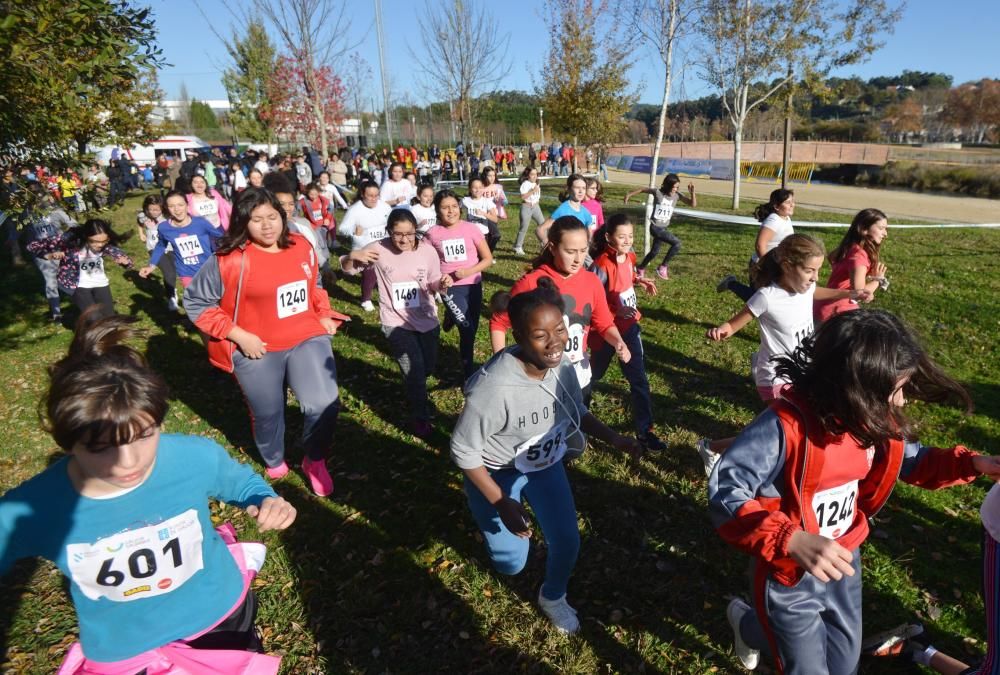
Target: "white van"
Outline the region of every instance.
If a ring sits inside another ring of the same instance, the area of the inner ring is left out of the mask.
[[[88,148],[95,154],[97,163],[104,165],[110,161],[113,149],[118,148],[128,157],[140,165],[154,163],[159,155],[166,153],[177,155],[183,160],[185,150],[210,151],[211,146],[195,136],[170,135],[154,140],[150,145],[134,145],[129,148],[123,148],[119,145],[108,145]]]

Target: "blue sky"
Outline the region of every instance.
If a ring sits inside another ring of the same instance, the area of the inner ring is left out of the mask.
[[[946,3],[923,0],[910,0],[894,34],[886,37],[886,45],[869,62],[835,73],[842,76],[857,75],[863,78],[901,73],[903,69],[942,72],[952,75],[957,83],[989,77],[1000,78],[1000,41],[996,36],[1000,20],[1000,0],[956,0]],[[168,98],[177,98],[182,81],[192,97],[202,99],[225,99],[220,73],[227,65],[227,57],[209,22],[223,35],[229,35],[231,22],[222,1],[202,0],[201,6],[209,10],[210,21],[203,17],[193,0],[153,0],[151,6],[156,17],[160,44],[166,61],[171,64],[160,72],[160,83]],[[499,24],[511,32],[512,70],[500,88],[532,90],[531,74],[537,73],[549,38],[539,2],[530,0],[507,0],[489,4]],[[424,9],[424,0],[382,0],[387,42],[387,67],[398,98],[407,93],[415,103],[423,103],[428,99],[413,76],[409,51],[401,42],[417,43],[416,14]],[[364,93],[364,107],[370,107],[373,96],[380,108],[381,91],[374,23],[373,0],[347,0],[352,14],[352,42],[363,41],[358,50],[372,67],[375,77]],[[636,62],[631,75],[640,88],[640,101],[657,104],[662,91],[662,63],[637,40]],[[689,65],[677,80],[671,99],[693,98],[710,93]],[[229,0],[234,6],[247,0]]]

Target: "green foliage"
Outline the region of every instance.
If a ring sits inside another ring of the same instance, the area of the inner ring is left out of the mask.
[[[913,162],[889,162],[872,176],[872,184],[881,186],[898,187],[925,192],[936,192],[951,193],[993,199],[1000,199],[1000,169],[996,166],[954,166]]]
[[[193,100],[190,105],[190,116],[191,126],[195,128],[212,130],[213,129],[219,129],[219,122],[213,110],[204,102]]]
[[[226,43],[227,51],[234,64],[223,72],[223,82],[231,105],[229,119],[237,136],[252,141],[270,141],[273,136],[273,130],[269,122],[261,117],[261,111],[266,100],[266,87],[276,65],[276,50],[262,22],[258,19],[253,19],[248,23],[245,37]]]

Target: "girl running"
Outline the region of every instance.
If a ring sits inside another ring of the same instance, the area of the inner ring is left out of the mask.
[[[200,665],[203,672],[277,672],[279,659],[263,655],[254,625],[257,603],[250,582],[263,560],[264,548],[259,544],[236,545],[231,552],[213,524],[209,508],[209,497],[238,506],[256,519],[259,530],[286,529],[295,519],[296,511],[247,466],[234,460],[216,442],[197,436],[160,433],[168,408],[167,385],[125,341],[134,336],[125,317],[118,316],[81,324],[66,356],[50,369],[50,385],[45,402],[45,426],[66,456],[0,498],[0,574],[19,558],[41,556],[53,562],[66,578],[79,625],[79,637],[59,672],[64,674],[160,672]]]
[[[428,184],[422,184],[418,188],[416,197],[410,202],[410,209],[417,221],[418,225],[418,230],[422,235],[426,233],[437,224],[437,211],[434,205],[435,192],[432,186]]]
[[[201,217],[206,219],[215,227],[220,228],[224,231],[228,229],[231,211],[231,204],[218,191],[208,186],[206,179],[202,176],[197,175],[191,178],[191,192],[186,196],[189,213],[192,217]]]
[[[145,244],[147,253],[151,254],[159,239],[158,228],[164,217],[163,213],[164,201],[160,195],[148,195],[143,199],[142,210],[137,216],[137,226],[139,237]],[[161,256],[157,264],[163,276],[164,287],[167,299],[167,307],[170,312],[178,312],[176,284],[177,275],[171,248],[167,245],[165,254]]]
[[[352,251],[361,249],[371,243],[385,238],[387,218],[392,207],[381,199],[378,185],[373,181],[361,181],[355,201],[345,214],[337,230],[339,235],[350,238]],[[366,269],[361,276],[361,307],[367,312],[375,311],[371,300],[376,284],[376,277],[373,269]]]
[[[172,248],[176,273],[183,287],[187,288],[193,278],[201,267],[211,256],[217,239],[223,235],[222,230],[215,227],[205,218],[189,215],[187,200],[181,191],[170,191],[165,198],[169,220],[161,222],[157,229],[158,239],[150,255],[150,261],[148,265],[139,270],[140,277],[146,278],[152,273],[167,250],[168,244]]]
[[[646,267],[658,256],[663,244],[668,244],[669,248],[656,272],[661,279],[669,279],[669,263],[681,248],[681,241],[668,228],[678,200],[692,207],[697,207],[697,199],[693,183],[688,184],[688,195],[682,195],[679,191],[680,178],[676,174],[670,173],[665,176],[659,189],[645,188],[632,191],[625,195],[624,201],[627,205],[630,198],[639,194],[648,194],[654,198],[654,205],[649,224],[652,247],[638,267],[638,273],[640,277],[644,276]]]
[[[758,260],[774,249],[787,237],[794,233],[791,220],[795,208],[794,191],[785,189],[777,189],[771,192],[768,203],[759,205],[754,211],[754,215],[761,224],[755,242],[754,253],[750,260],[751,270]],[[734,275],[728,275],[717,284],[717,293],[729,290],[746,302],[757,288],[740,283]]]
[[[880,261],[880,247],[887,235],[887,220],[885,214],[878,209],[870,208],[861,211],[855,216],[849,229],[839,245],[829,256],[832,270],[826,286],[835,289],[867,290],[873,295],[879,287],[887,288],[886,265]],[[815,320],[820,323],[841,312],[857,309],[857,303],[847,299],[830,301],[817,300],[814,306]]]
[[[574,368],[565,356],[569,337],[564,317],[568,309],[551,279],[541,278],[536,288],[511,297],[505,310],[513,329],[515,345],[498,353],[465,384],[466,401],[451,438],[451,458],[465,474],[465,490],[469,505],[486,544],[491,561],[500,574],[517,575],[526,564],[532,532],[529,515],[521,503],[525,499],[531,506],[546,541],[547,555],[545,578],[538,595],[538,605],[559,632],[575,633],[580,625],[575,611],[566,600],[568,582],[575,565],[580,544],[576,510],[562,459],[571,445],[582,447],[582,434],[591,434],[619,450],[637,455],[641,449],[636,441],[613,432],[586,410]]]
[[[490,252],[494,251],[501,237],[498,225],[499,217],[496,206],[493,200],[484,196],[484,183],[481,178],[474,176],[468,180],[468,195],[462,198],[461,206],[466,212],[466,220],[476,225],[486,238]]]
[[[324,242],[327,240],[327,232],[336,228],[330,206],[330,201],[322,195],[320,187],[315,183],[310,183],[306,188],[305,195],[298,200],[299,211],[309,222],[313,229]]]
[[[131,268],[134,261],[117,245],[120,240],[108,221],[99,219],[88,219],[84,224],[71,228],[61,236],[38,239],[29,243],[27,247],[29,252],[38,257],[59,262],[57,281],[60,290],[69,296],[81,312],[95,304],[102,308],[91,313],[92,318],[114,315],[115,311],[109,280],[104,267],[104,258],[108,259],[125,268]]]
[[[505,208],[508,203],[502,184],[497,179],[497,169],[491,166],[482,169],[481,176],[483,184],[482,196],[493,201],[497,211],[498,219],[502,221],[508,217]]]
[[[587,187],[586,198],[582,203],[585,208],[592,214],[593,220],[590,228],[591,236],[599,228],[604,227],[605,223],[605,219],[602,202],[604,201],[603,188],[600,182],[596,178],[589,177],[585,179]],[[599,246],[603,246],[603,242],[599,242]]]
[[[533,166],[527,166],[519,178],[520,185],[519,190],[522,201],[520,212],[520,225],[513,251],[518,255],[526,255],[523,246],[525,237],[532,222],[540,227],[545,221],[539,203],[541,195],[541,189],[538,179],[538,170]]]
[[[614,316],[609,309],[604,288],[595,274],[584,268],[584,261],[588,254],[589,239],[586,226],[574,216],[563,216],[554,222],[548,235],[548,242],[532,264],[532,269],[516,282],[509,293],[513,296],[534,289],[541,278],[550,278],[562,295],[566,310],[564,318],[567,329],[566,354],[576,371],[581,389],[588,395],[592,374],[587,348],[587,338],[592,329],[599,333],[612,347],[623,363],[627,363],[631,357],[629,349],[615,325]],[[495,354],[505,347],[505,333],[512,327],[506,311],[494,311],[490,324],[491,343]]]
[[[207,347],[210,364],[235,375],[250,409],[254,439],[272,480],[288,474],[284,445],[286,381],[296,396],[305,417],[301,442],[306,454],[301,465],[313,491],[321,497],[333,492],[333,480],[325,466],[340,405],[335,362],[329,337],[346,317],[331,310],[326,291],[316,286],[318,268],[314,250],[302,236],[290,233],[281,203],[267,190],[247,189],[238,200],[229,232],[184,295],[184,306],[193,323],[208,336]]]
[[[641,315],[637,307],[635,286],[637,285],[650,295],[656,295],[657,290],[654,281],[638,278],[635,267],[636,257],[632,249],[634,237],[633,225],[626,214],[614,214],[607,225],[596,232],[593,250],[594,261],[591,269],[603,285],[609,307],[614,316],[614,323],[633,357],[626,363],[621,363],[621,369],[630,386],[633,416],[638,439],[648,451],[663,451],[668,446],[654,433],[650,387],[645,368],[644,351],[639,324]],[[589,340],[594,381],[599,381],[607,371],[615,351],[598,333],[591,333]]]
[[[455,193],[448,189],[437,192],[434,199],[439,224],[427,232],[427,239],[437,252],[441,263],[441,272],[452,279],[450,295],[466,317],[468,324],[458,326],[460,354],[462,362],[464,378],[468,378],[475,370],[474,348],[482,307],[482,272],[490,267],[494,260],[490,248],[479,229],[474,224],[462,220],[458,199]],[[445,316],[445,330],[454,322],[449,311]]]
[[[404,176],[404,165],[399,162],[394,162],[389,166],[388,175],[388,179],[381,185],[380,192],[380,199],[390,207],[394,207],[408,202],[411,197],[412,185]]]
[[[739,435],[709,479],[709,511],[721,537],[754,559],[752,607],[737,598],[730,601],[726,615],[734,631],[736,655],[749,670],[756,667],[761,649],[770,652],[779,672],[788,675],[857,672],[862,632],[862,594],[860,548],[869,533],[868,518],[884,505],[897,479],[929,490],[972,481],[981,474],[1000,479],[1000,460],[978,455],[963,447],[928,448],[909,438],[913,428],[902,410],[908,398],[939,403],[955,397],[972,409],[967,392],[928,357],[910,330],[898,319],[885,311],[865,310],[836,315],[792,353],[779,358],[777,372],[791,387]]]
[[[586,199],[587,189],[586,179],[578,174],[573,174],[568,177],[565,191],[559,195],[561,203],[535,232],[543,248],[548,240],[548,232],[555,220],[564,216],[573,216],[582,223],[589,233],[592,229],[593,223],[593,216],[581,203]]]
[[[329,209],[331,216],[333,216],[335,203],[345,210],[349,207],[341,195],[337,185],[332,182],[330,172],[324,171],[319,174],[316,184],[319,188],[321,193],[329,202]],[[338,157],[337,162],[344,166],[344,170],[346,173],[346,166]],[[344,179],[346,185],[346,175]]]
[[[436,364],[440,331],[434,294],[449,289],[452,283],[451,277],[442,273],[437,253],[433,248],[418,239],[416,218],[407,209],[393,209],[389,216],[387,226],[389,236],[352,253],[342,259],[343,271],[353,275],[364,269],[373,269],[377,279],[380,299],[379,312],[382,328],[402,373],[410,407],[412,432],[418,437],[427,438],[432,432],[429,400],[427,396],[426,379],[433,371]]]
[[[64,210],[57,205],[53,196],[37,184],[31,184],[30,189],[37,202],[24,213],[24,235],[30,252],[30,243],[40,240],[60,238],[64,232],[78,225]],[[49,307],[51,322],[61,322],[62,318],[58,276],[60,264],[58,260],[48,258],[46,253],[35,254],[31,253],[32,260],[43,278],[43,291]]]

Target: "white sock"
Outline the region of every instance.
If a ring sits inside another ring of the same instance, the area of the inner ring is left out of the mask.
[[[929,666],[931,658],[936,654],[938,650],[932,646],[928,646],[925,650],[914,653],[914,661],[919,664],[925,666]]]

